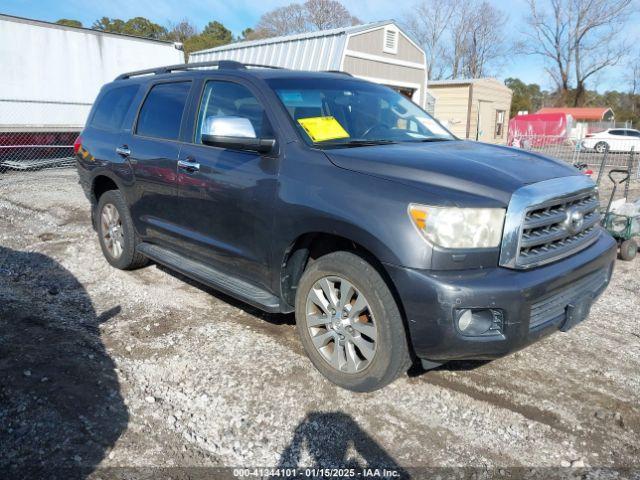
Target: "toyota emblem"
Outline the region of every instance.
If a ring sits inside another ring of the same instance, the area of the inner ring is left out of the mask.
[[[571,234],[574,235],[582,231],[584,224],[584,214],[576,207],[572,207],[567,210],[566,219],[563,224],[565,229]]]

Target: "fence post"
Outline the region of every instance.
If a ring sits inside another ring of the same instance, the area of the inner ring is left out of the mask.
[[[628,179],[625,185],[624,197],[628,203],[629,190],[632,177],[633,173],[634,159],[635,147],[633,146],[632,145],[631,150],[629,155],[628,166]]]
[[[609,152],[607,148],[603,154],[603,157],[600,166],[597,178],[596,185],[599,186],[605,169],[608,155]]]

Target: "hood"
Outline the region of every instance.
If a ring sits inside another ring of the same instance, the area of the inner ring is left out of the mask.
[[[582,175],[571,165],[536,154],[511,148],[469,141],[445,141],[428,143],[410,143],[330,150],[324,150],[331,161],[338,167],[395,181],[419,188],[426,189],[437,187],[492,199],[507,205],[513,192],[525,185],[559,177]]]

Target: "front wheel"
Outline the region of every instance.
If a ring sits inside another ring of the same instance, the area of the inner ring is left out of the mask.
[[[627,261],[631,261],[637,256],[638,248],[638,243],[634,239],[630,239],[621,243],[620,248],[620,259]]]
[[[313,262],[304,273],[299,283],[296,299],[296,325],[305,351],[316,368],[330,381],[344,388],[355,391],[371,391],[381,388],[394,380],[408,369],[410,362],[406,334],[400,312],[393,296],[384,280],[375,268],[359,256],[349,252],[336,252],[324,256]]]

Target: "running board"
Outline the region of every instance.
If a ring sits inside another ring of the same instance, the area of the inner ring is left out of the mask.
[[[145,256],[158,263],[162,264],[191,278],[214,288],[237,299],[245,302],[267,312],[278,313],[282,312],[279,298],[256,286],[228,275],[208,266],[179,254],[171,250],[146,242],[138,245],[137,250]]]

